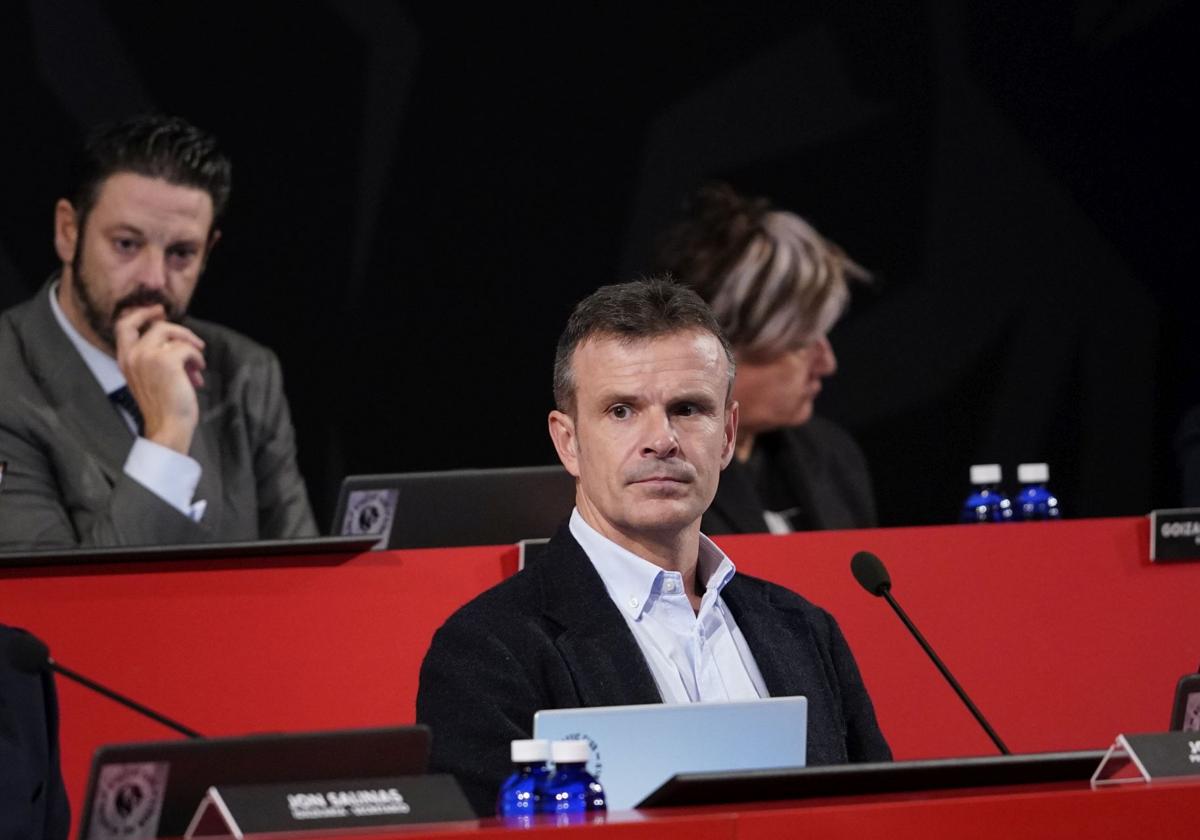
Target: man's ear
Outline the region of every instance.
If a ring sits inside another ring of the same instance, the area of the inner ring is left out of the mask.
[[[78,225],[78,216],[70,201],[61,197],[55,204],[54,221],[54,238],[55,250],[63,264],[69,265],[73,262],[80,233]]]
[[[722,458],[722,470],[729,465],[736,449],[737,431],[739,416],[739,403],[733,400],[726,412],[724,428],[724,448]]]
[[[568,414],[554,410],[549,413],[548,423],[549,432],[560,460],[567,471],[574,477],[579,478],[578,455],[578,443],[573,419]]]

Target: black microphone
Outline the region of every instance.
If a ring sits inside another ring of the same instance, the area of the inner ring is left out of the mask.
[[[22,633],[12,635],[5,646],[4,657],[15,669],[28,674],[38,674],[53,671],[169,728],[190,738],[200,739],[204,737],[199,733],[58,663],[50,656],[48,646],[34,635]]]
[[[1011,755],[1010,751],[919,631],[891,594],[891,579],[882,561],[871,552],[861,551],[854,555],[851,561],[851,570],[857,581],[872,595],[885,598],[926,653],[1002,754]]]

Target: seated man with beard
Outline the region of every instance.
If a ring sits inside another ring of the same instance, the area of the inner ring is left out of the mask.
[[[98,546],[159,545],[311,536],[317,534],[305,487],[297,468],[294,437],[277,358],[271,351],[224,327],[183,317],[209,255],[220,235],[216,225],[230,192],[230,164],[210,135],[177,118],[146,116],[104,127],[89,138],[75,192],[55,205],[54,242],[62,267],[31,299],[0,316],[0,462],[8,462],[0,492],[0,550]]]

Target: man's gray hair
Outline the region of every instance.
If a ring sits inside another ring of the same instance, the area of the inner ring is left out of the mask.
[[[666,277],[657,277],[602,287],[576,305],[558,342],[554,367],[554,396],[557,409],[571,415],[575,408],[575,388],[572,360],[575,350],[587,340],[600,337],[611,338],[628,343],[689,331],[699,331],[711,334],[719,340],[728,361],[729,386],[727,392],[727,401],[731,398],[733,381],[736,369],[732,348],[712,310],[698,294]]]

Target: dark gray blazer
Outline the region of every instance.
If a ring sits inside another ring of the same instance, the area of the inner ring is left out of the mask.
[[[44,285],[31,300],[0,314],[0,460],[9,464],[0,489],[0,550],[77,546],[156,545],[313,536],[317,530],[296,461],[294,437],[277,358],[269,350],[226,328],[193,319],[184,322],[205,341],[205,385],[199,391],[200,421],[189,453],[203,468],[195,498],[208,500],[203,520],[196,524],[122,471],[134,437],[54,318]]]
[[[491,815],[500,783],[510,770],[509,741],[530,737],[534,712],[544,709],[662,702],[657,686],[633,636],[587,556],[564,525],[534,565],[478,596],[450,617],[436,633],[421,668],[416,718],[433,729],[433,768],[456,775],[478,813]],[[789,590],[739,572],[721,594],[748,642],[771,696],[805,695],[809,700],[808,763],[814,765],[891,759],[890,751],[878,727],[870,699],[844,637],[831,615]]]
[[[9,639],[23,632],[0,624],[0,840],[66,840],[69,828],[69,811],[60,768],[58,733],[58,710],[53,678],[51,674],[31,675],[13,670],[4,659]]]
[[[824,418],[814,417],[803,426],[777,430],[761,436],[757,445],[768,447],[808,520],[807,530],[851,529],[877,526],[876,509],[871,480],[864,455],[850,435],[838,425]],[[722,473],[715,498],[702,520],[702,531],[709,535],[768,531],[760,501],[749,471],[735,459]]]

